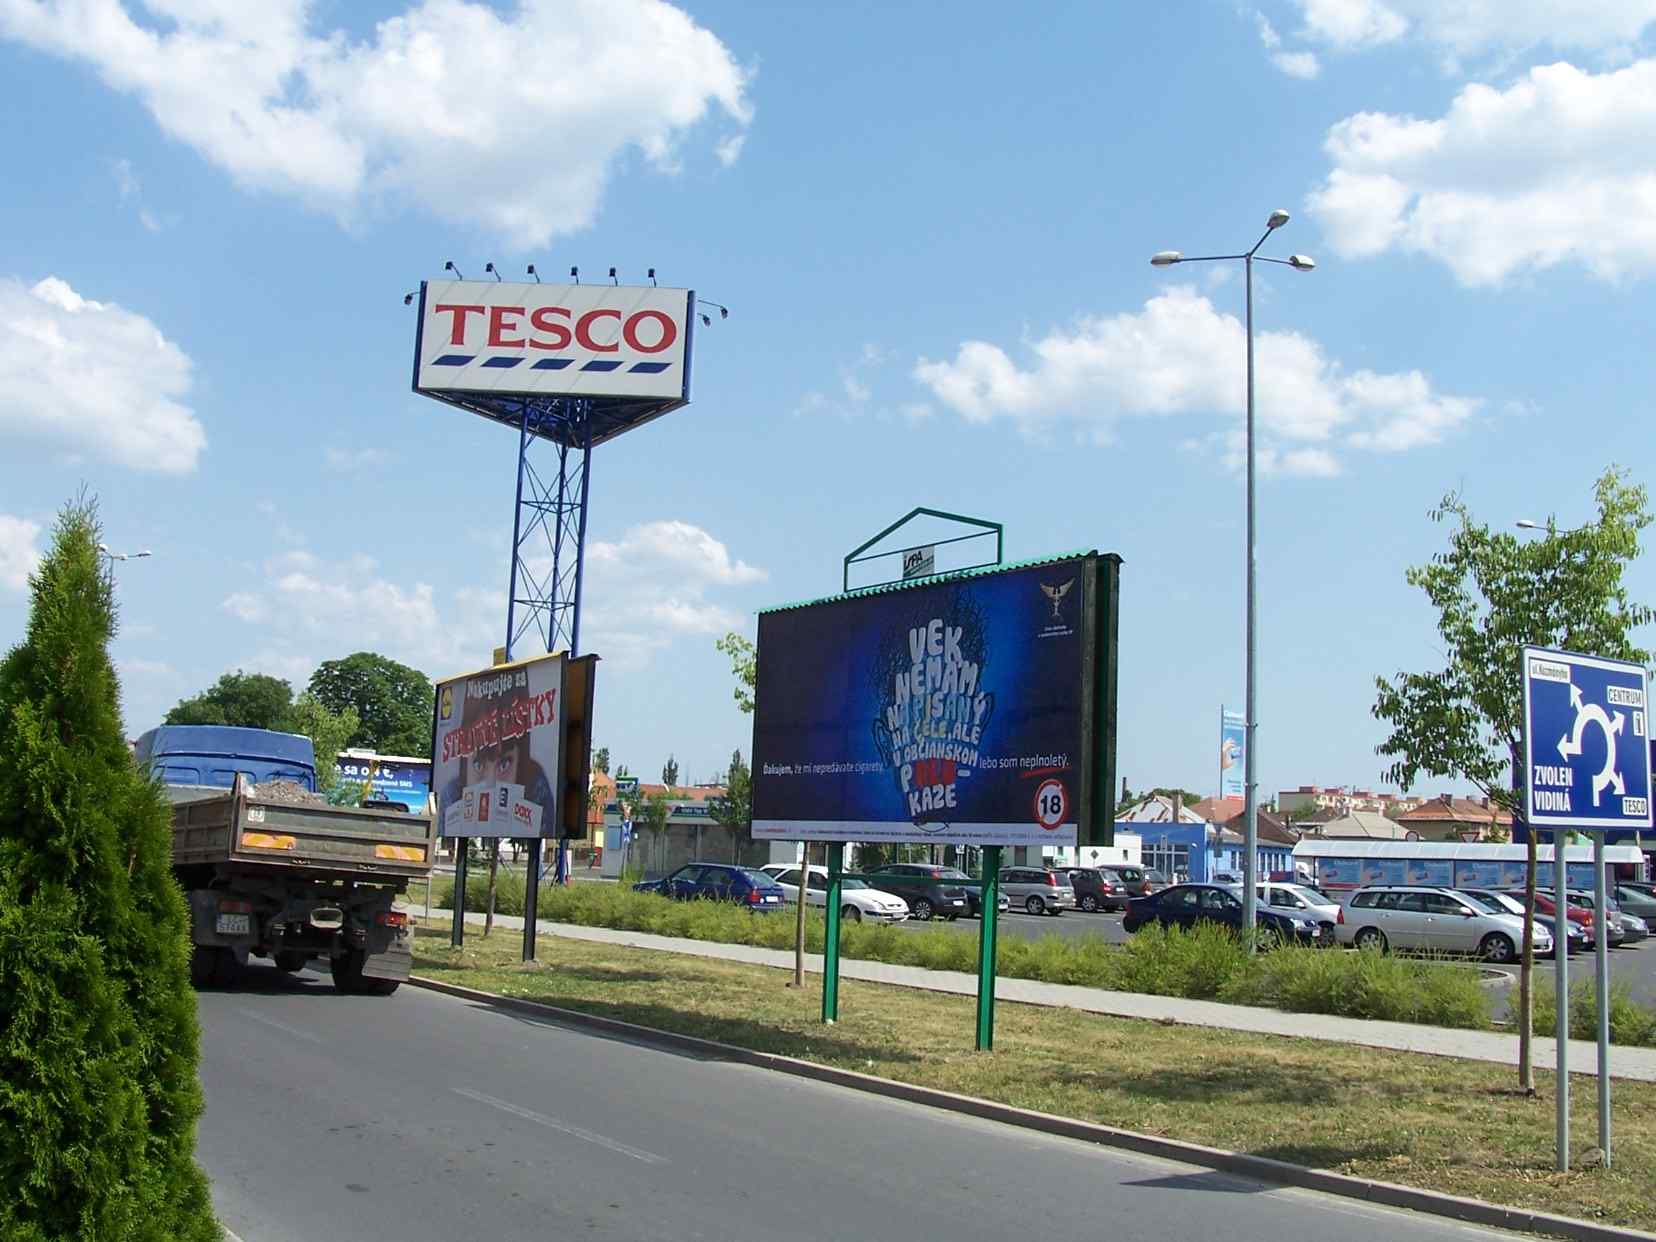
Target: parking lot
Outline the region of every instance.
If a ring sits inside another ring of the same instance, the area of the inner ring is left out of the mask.
[[[1034,939],[1046,934],[1075,938],[1094,933],[1113,943],[1125,943],[1129,938],[1122,925],[1122,914],[1070,911],[1058,916],[1031,916],[1017,909],[1000,915],[1000,935]],[[1634,999],[1646,1004],[1656,1004],[1656,935],[1638,945],[1610,950],[1612,981],[1626,983]],[[978,936],[978,920],[963,918],[951,923],[940,920],[924,923],[913,920],[897,925],[915,931],[930,928],[945,928],[957,934]],[[1569,970],[1572,988],[1590,985],[1595,967],[1591,952],[1579,952],[1570,958]],[[1551,981],[1555,967],[1551,959],[1537,961],[1537,976]],[[1503,971],[1517,981],[1518,967],[1502,967]]]

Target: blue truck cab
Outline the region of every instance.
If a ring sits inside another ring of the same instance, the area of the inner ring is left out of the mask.
[[[276,779],[292,781],[314,792],[317,786],[312,742],[307,736],[240,727],[209,725],[163,725],[144,733],[135,744],[135,758],[140,770],[159,779],[163,784],[231,788],[238,773],[254,784]]]

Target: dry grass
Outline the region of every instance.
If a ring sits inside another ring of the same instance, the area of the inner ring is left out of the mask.
[[[1537,1098],[1516,1094],[1514,1072],[1499,1066],[1326,1043],[1149,1023],[1003,1002],[998,1006],[995,1052],[973,1052],[973,1000],[847,979],[841,981],[841,1021],[831,1029],[820,1024],[820,980],[812,977],[802,993],[788,987],[786,971],[542,936],[537,968],[520,965],[518,935],[471,936],[458,952],[435,923],[417,931],[415,973],[501,994],[538,1000],[591,1013],[1130,1129],[1517,1206],[1656,1230],[1656,1084],[1617,1082],[1614,1094],[1615,1169],[1553,1172],[1553,1076],[1539,1073]],[[1593,1081],[1580,1077],[1573,1085],[1574,1151],[1578,1157],[1596,1143]]]

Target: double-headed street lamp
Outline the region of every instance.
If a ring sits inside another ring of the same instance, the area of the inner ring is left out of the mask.
[[[1247,253],[1188,257],[1177,251],[1160,251],[1150,261],[1157,268],[1192,262],[1243,260],[1246,274],[1246,364],[1247,386],[1246,417],[1246,686],[1244,763],[1245,783],[1245,833],[1243,886],[1244,924],[1251,945],[1256,922],[1257,856],[1256,706],[1256,664],[1255,401],[1252,266],[1255,261],[1283,264],[1303,273],[1315,269],[1312,258],[1298,253],[1281,260],[1256,253],[1267,238],[1290,220],[1289,212],[1279,209],[1269,215],[1265,232]]]

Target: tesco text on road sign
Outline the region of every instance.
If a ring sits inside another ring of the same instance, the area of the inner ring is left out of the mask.
[[[1526,647],[1523,654],[1526,820],[1536,828],[1649,829],[1652,822],[1647,673],[1641,665],[1573,653]]]

